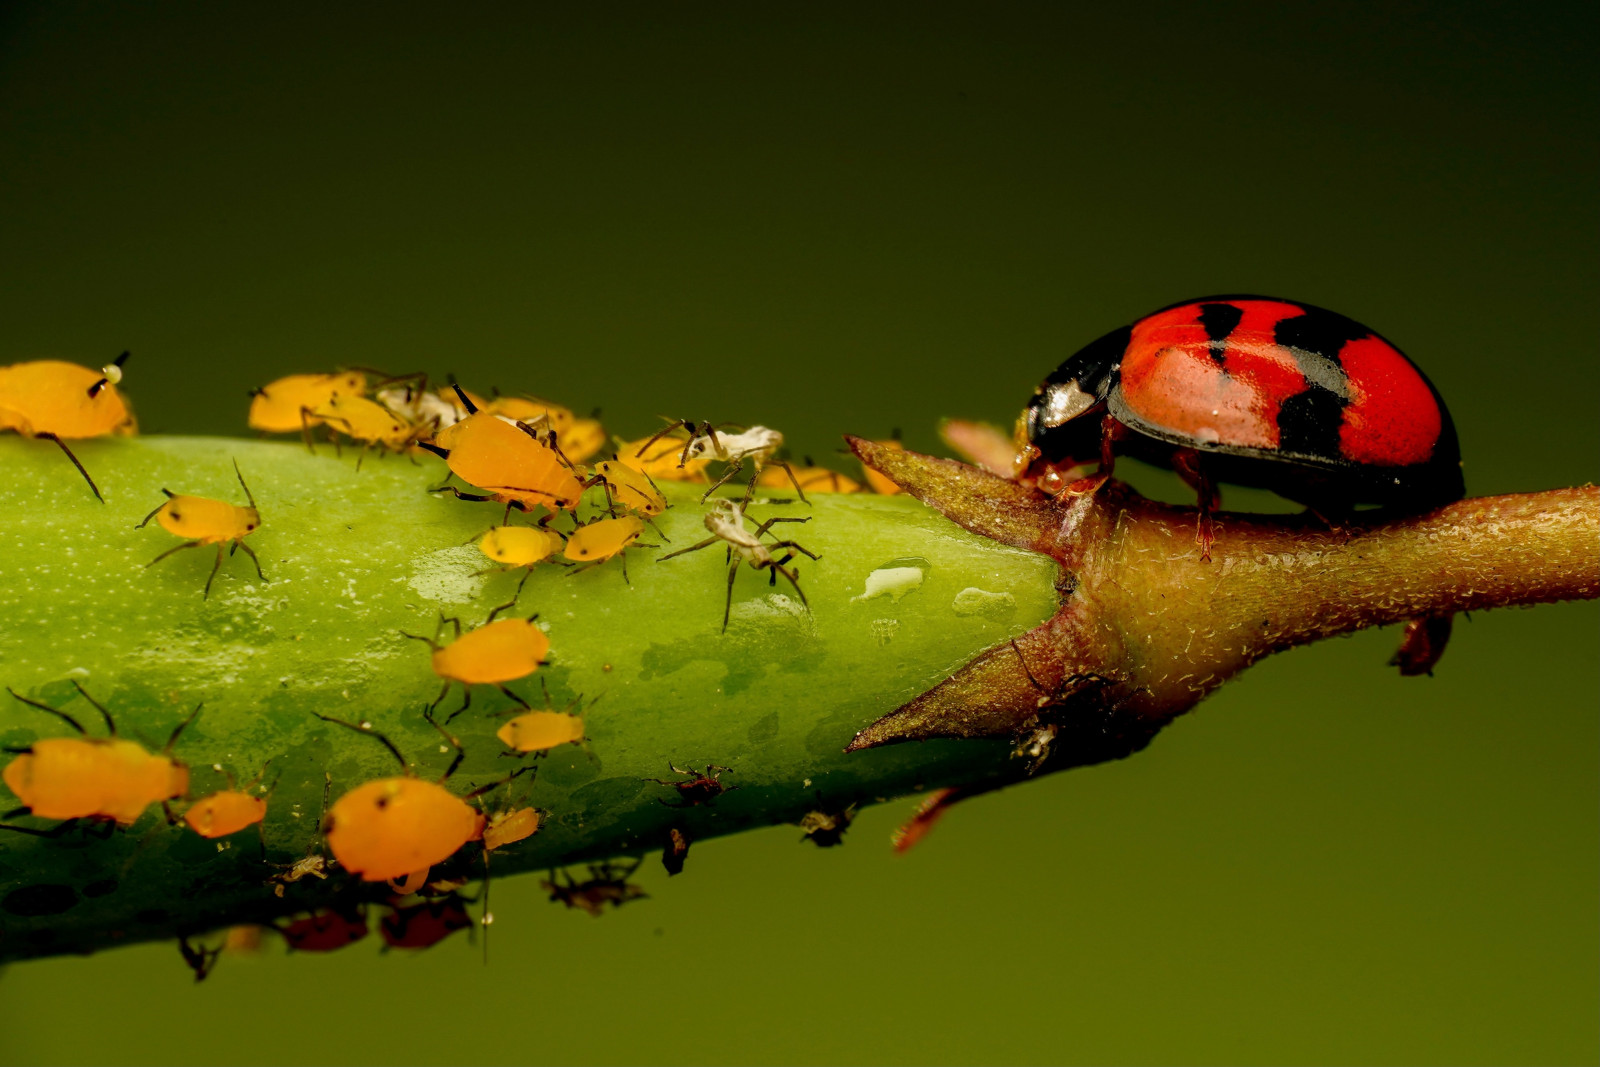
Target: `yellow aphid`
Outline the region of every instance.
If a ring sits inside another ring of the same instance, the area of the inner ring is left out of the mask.
[[[565,712],[544,710],[523,713],[505,723],[495,735],[512,751],[522,753],[547,751],[563,744],[582,744],[585,740],[585,724],[582,716]]]
[[[103,500],[97,486],[64,440],[137,433],[136,421],[115,386],[122,378],[121,364],[129,357],[125,351],[112,363],[98,370],[62,361],[34,361],[0,367],[0,430],[54,441],[80,472],[98,499]]]
[[[211,585],[223,562],[223,545],[231,545],[229,553],[242,548],[255,564],[262,582],[267,582],[256,554],[242,539],[261,526],[261,519],[254,500],[235,461],[235,472],[250,504],[247,508],[208,498],[176,494],[165,488],[160,490],[169,498],[146,516],[135,528],[142,528],[154,518],[165,531],[187,540],[162,553],[146,567],[152,566],[179,550],[217,544],[216,560],[204,588],[203,598],[208,598]]]
[[[840,473],[822,467],[809,466],[792,469],[792,477],[782,469],[764,468],[755,480],[758,486],[770,488],[782,488],[796,486],[803,491],[818,493],[859,493],[862,489],[860,483]]]
[[[539,527],[502,526],[489,529],[480,542],[480,550],[489,558],[510,568],[529,567],[548,558],[558,552],[564,544],[562,537],[554,531]]]
[[[643,519],[631,516],[595,520],[579,528],[569,537],[564,552],[565,557],[576,562],[597,565],[622,553],[636,542],[646,528]]]
[[[573,421],[567,429],[557,431],[557,443],[563,454],[573,463],[580,463],[600,452],[606,444],[607,436],[601,422],[592,418],[581,418]]]
[[[430,707],[436,707],[444,698],[452,684],[460,684],[467,693],[463,704],[450,718],[469,708],[472,685],[493,685],[526,709],[530,706],[504,683],[532,675],[542,664],[550,646],[549,638],[532,619],[515,618],[494,620],[493,614],[485,625],[461,635],[457,629],[457,640],[443,647],[433,639],[402,632],[402,636],[426,642],[432,650],[431,666],[435,674],[445,681],[439,695]]]
[[[647,474],[614,458],[594,465],[595,474],[605,483],[611,499],[624,507],[647,516],[655,516],[661,514],[667,506],[666,499]]]
[[[477,407],[489,414],[523,422],[539,430],[554,430],[559,438],[571,428],[576,420],[573,412],[565,407],[532,397],[503,397],[494,398],[486,403],[478,402]]]
[[[873,492],[883,495],[894,495],[902,492],[901,488],[892,480],[880,472],[862,463],[862,468],[866,482]],[[896,451],[903,450],[903,444],[897,439],[892,440],[873,442],[880,447]]]
[[[684,439],[671,437],[652,437],[623,442],[619,438],[618,460],[626,465],[642,472],[657,480],[702,482],[707,480],[706,469],[711,461],[709,456],[688,459],[681,467]]]
[[[321,421],[313,414],[338,397],[364,395],[369,383],[364,372],[348,371],[334,373],[289,375],[256,390],[249,410],[248,423],[252,428],[269,433],[308,432]]]
[[[534,807],[526,807],[518,810],[495,814],[489,818],[482,835],[483,847],[488,852],[525,839],[537,833],[541,825],[542,813]]]
[[[403,420],[383,405],[364,396],[345,395],[334,397],[313,412],[316,418],[339,434],[362,443],[364,454],[367,448],[376,445],[387,451],[401,452],[425,432],[432,432],[431,424],[419,427]]]
[[[225,790],[207,796],[196,802],[185,812],[184,821],[191,829],[202,837],[210,839],[227,836],[253,825],[260,824],[265,817],[267,809],[267,799],[236,790]]]

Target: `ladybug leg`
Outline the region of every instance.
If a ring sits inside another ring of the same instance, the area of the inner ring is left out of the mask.
[[[1453,615],[1442,615],[1409,620],[1405,625],[1400,646],[1389,664],[1398,667],[1402,676],[1432,675],[1433,668],[1441,658],[1452,631]]]
[[[1172,458],[1173,469],[1185,483],[1196,490],[1198,511],[1196,540],[1201,550],[1201,560],[1209,563],[1215,538],[1212,514],[1220,504],[1220,493],[1203,468],[1199,452],[1191,449],[1179,449],[1174,451]]]

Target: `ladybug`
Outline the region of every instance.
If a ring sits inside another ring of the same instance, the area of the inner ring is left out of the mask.
[[[1071,491],[1093,491],[1112,471],[1115,454],[1126,454],[1177,472],[1199,495],[1198,543],[1209,560],[1218,481],[1270,489],[1325,516],[1348,514],[1358,505],[1377,505],[1392,515],[1420,513],[1462,498],[1465,492],[1456,432],[1444,401],[1420,369],[1382,335],[1338,313],[1297,301],[1259,296],[1217,296],[1170,305],[1105,335],[1068,358],[1040,385],[1018,421],[1015,475],[1049,493],[1068,489],[1066,470],[1099,459],[1099,475],[1073,484]],[[1427,673],[1441,653],[1450,628],[1448,618],[1413,621],[1397,661],[1404,674]]]

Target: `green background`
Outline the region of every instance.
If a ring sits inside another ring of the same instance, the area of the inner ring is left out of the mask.
[[[57,4],[0,7],[0,363],[53,356],[97,364],[131,347],[126,387],[148,432],[244,433],[245,390],[283,373],[352,363],[456,373],[470,385],[536,390],[639,434],[664,414],[771,423],[819,459],[849,430],[932,448],[939,414],[1010,421],[1037,380],[1075,347],[1156,306],[1204,293],[1257,291],[1309,300],[1366,321],[1409,351],[1452,404],[1473,494],[1578,484],[1596,478],[1596,12],[1453,4],[1085,8],[1051,5],[232,6]],[[17,966],[0,977],[0,1054],[8,1061],[1587,1062],[1600,1055],[1600,821],[1594,604],[1483,614],[1461,625],[1435,679],[1402,680],[1386,667],[1392,630],[1299,650],[1262,663],[1126,763],[1060,775],[962,805],[915,853],[893,857],[885,840],[909,804],[868,810],[843,849],[819,853],[782,828],[697,845],[684,878],[646,868],[651,899],[595,922],[544,903],[534,878],[499,883],[491,966],[463,939],[412,958],[363,946],[329,956],[230,958],[198,988],[167,945]]]

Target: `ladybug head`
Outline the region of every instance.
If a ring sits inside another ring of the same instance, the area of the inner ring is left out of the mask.
[[[1027,439],[1048,458],[1056,459],[1077,454],[1079,445],[1098,440],[1098,426],[1085,435],[1083,428],[1096,420],[1080,420],[1084,416],[1101,409],[1116,380],[1116,373],[1131,336],[1131,327],[1123,327],[1104,336],[1081,349],[1064,361],[1037,389],[1024,414]]]

